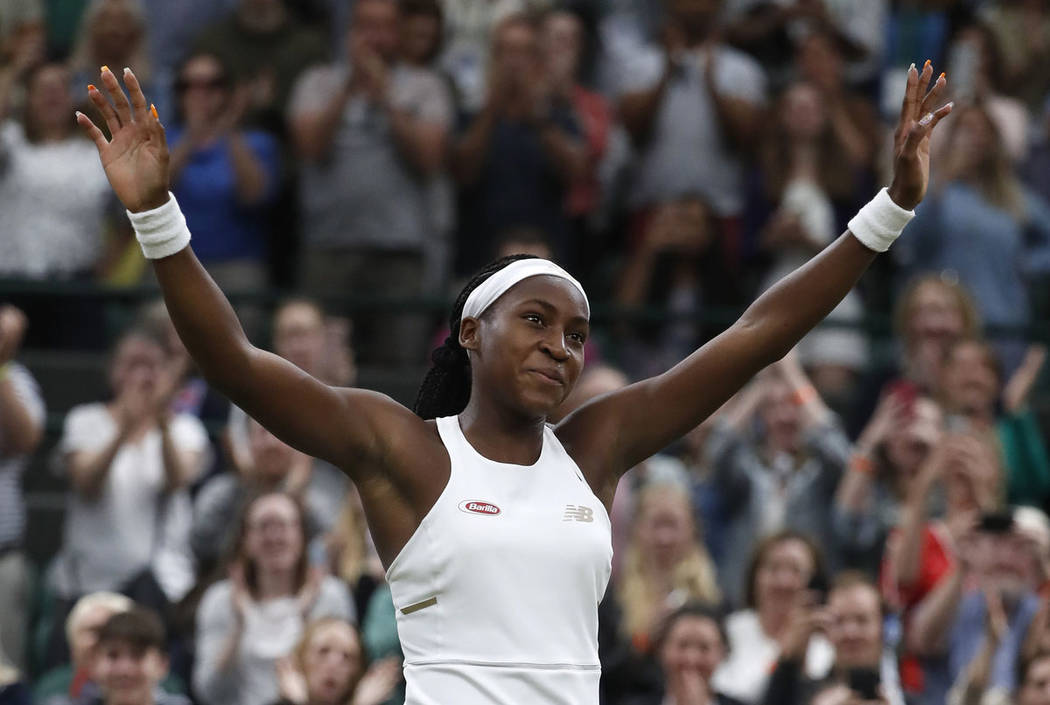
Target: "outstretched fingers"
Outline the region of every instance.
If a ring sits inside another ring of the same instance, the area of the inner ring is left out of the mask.
[[[88,116],[83,113],[76,111],[75,115],[77,123],[82,129],[87,137],[93,141],[99,151],[105,148],[108,144],[106,137]]]
[[[127,89],[133,111],[135,122],[146,123],[149,108],[139,82],[131,69],[125,67],[123,76],[125,85]]]
[[[926,113],[916,122],[911,127],[908,133],[905,148],[908,152],[915,152],[922,141],[927,138],[939,122],[951,112],[954,106],[954,102],[949,102],[935,111]]]
[[[121,123],[113,107],[99,89],[93,85],[88,84],[88,96],[91,101],[101,113],[106,122],[110,134],[113,135],[121,128]]]
[[[923,97],[926,96],[933,73],[932,63],[927,59],[919,75],[913,102],[913,111],[910,118],[917,121],[922,115],[922,111]]]
[[[913,119],[919,94],[917,90],[919,75],[917,69],[913,63],[907,73],[907,79],[904,98],[902,104],[900,119],[898,124],[903,126]]]
[[[131,108],[127,98],[116,77],[108,67],[103,66],[101,72],[101,80],[119,118],[122,125],[129,125],[132,121]]]
[[[920,119],[934,110],[934,106],[938,105],[947,85],[946,74],[942,72],[934,83],[932,89],[927,93],[922,101],[918,116]]]

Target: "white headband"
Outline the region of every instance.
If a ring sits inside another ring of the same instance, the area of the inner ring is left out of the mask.
[[[515,261],[495,273],[473,290],[465,302],[461,318],[472,317],[477,318],[495,302],[498,298],[512,287],[524,279],[536,276],[547,275],[553,276],[566,280],[576,288],[584,299],[587,316],[590,315],[589,302],[581,284],[561,267],[545,259],[530,258]]]

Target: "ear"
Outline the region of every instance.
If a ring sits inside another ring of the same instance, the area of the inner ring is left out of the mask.
[[[461,320],[458,337],[458,341],[461,347],[467,350],[478,351],[480,344],[480,323],[479,319],[472,317],[466,317]]]
[[[150,678],[158,684],[166,678],[169,673],[170,661],[168,655],[152,647],[148,652],[146,656],[148,660],[148,670]]]

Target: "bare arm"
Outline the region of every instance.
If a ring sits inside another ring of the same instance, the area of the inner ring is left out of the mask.
[[[12,361],[19,350],[27,323],[25,315],[14,306],[0,306],[0,458],[30,454],[42,440],[43,427],[34,417],[29,407],[20,396],[7,366]]]
[[[539,124],[537,128],[542,147],[555,166],[558,174],[565,183],[569,183],[585,178],[589,168],[589,161],[586,146],[582,141],[564,131],[556,124],[551,121],[547,121]]]
[[[425,434],[425,425],[409,411],[383,395],[359,390],[340,390],[328,387],[281,358],[250,345],[229,303],[188,247],[175,254],[152,262],[169,312],[182,341],[208,381],[285,441],[312,456],[323,458],[347,470],[356,481],[378,467],[388,467],[387,446],[378,428]],[[105,71],[101,78],[114,105],[110,105],[99,91],[90,91],[91,99],[107,119],[113,138],[109,142],[88,117],[79,114],[78,121],[98,148],[110,183],[127,208],[133,212],[155,208],[168,200],[168,155],[162,126],[149,110],[136,78],[129,70],[124,77],[134,105],[134,112],[112,72]]]
[[[622,122],[635,144],[641,144],[649,137],[660,106],[670,80],[673,64],[667,60],[664,71],[656,84],[647,90],[628,93],[621,97],[619,103],[619,114]]]
[[[918,655],[931,657],[943,654],[947,646],[946,641],[950,629],[955,617],[962,594],[964,571],[962,567],[957,565],[953,571],[942,579],[930,593],[916,607],[908,633],[908,649]]]
[[[108,475],[109,470],[120,448],[127,440],[130,433],[130,424],[120,424],[114,437],[100,451],[75,451],[68,454],[66,460],[69,477],[75,491],[88,500],[93,500],[99,497]]]
[[[888,551],[887,556],[898,586],[907,586],[915,584],[920,575],[923,544],[923,531],[926,521],[926,505],[929,494],[940,473],[941,458],[944,451],[938,447],[927,461],[927,466],[920,471],[920,476],[912,483],[901,511],[898,540]]]
[[[169,420],[162,418],[159,423],[161,439],[162,459],[165,477],[165,491],[169,493],[174,492],[190,484],[198,472],[200,463],[200,454],[196,452],[180,450],[173,441]]]
[[[227,141],[227,149],[233,169],[235,180],[235,189],[239,203],[244,206],[258,205],[265,197],[267,190],[267,174],[262,162],[249,146],[242,132],[234,129],[229,135]]]
[[[603,495],[611,492],[621,474],[698,425],[761,369],[782,357],[842,300],[877,255],[848,231],[814,258],[771,288],[749,307],[739,321],[669,371],[586,404],[563,422],[558,434],[575,448],[577,460],[588,465],[592,486],[600,487]],[[951,112],[948,104],[927,118],[946,83],[941,78],[930,93],[923,97],[933,71],[927,66],[921,76],[914,69],[909,72],[908,88],[897,133],[895,175],[888,194],[899,206],[911,209],[920,202],[925,192],[929,171],[929,134],[940,118]]]
[[[395,142],[401,154],[418,173],[424,176],[433,175],[441,169],[445,160],[448,137],[448,130],[445,126],[417,118],[394,106],[388,105],[386,109]]]
[[[477,181],[488,155],[489,144],[497,119],[496,112],[487,104],[470,125],[466,132],[455,144],[452,151],[452,171],[455,178],[461,185],[470,186]]]

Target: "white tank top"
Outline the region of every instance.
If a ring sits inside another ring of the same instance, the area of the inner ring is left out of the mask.
[[[545,428],[539,461],[528,466],[495,462],[482,457],[465,439],[456,416],[435,421],[451,461],[451,476],[440,497],[387,571],[405,660],[406,705],[598,705],[600,671],[597,648],[597,608],[610,578],[612,551],[609,515],[549,426]]]

